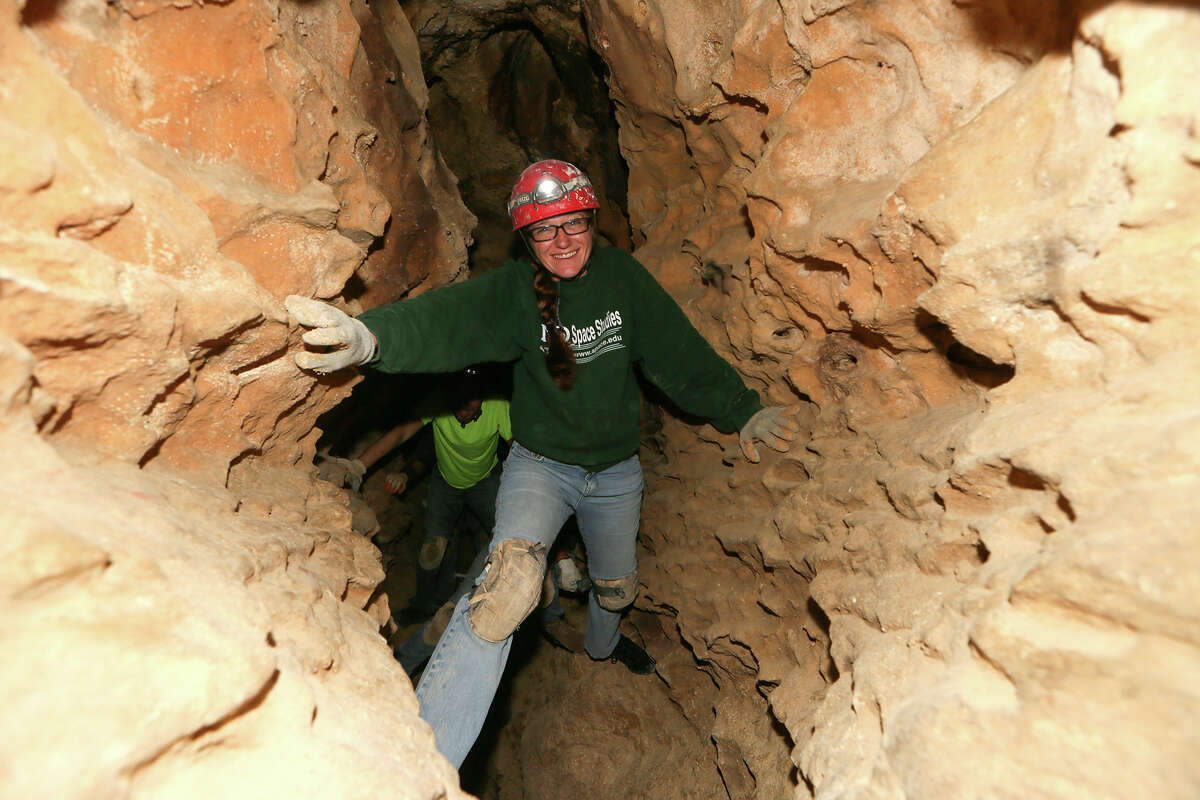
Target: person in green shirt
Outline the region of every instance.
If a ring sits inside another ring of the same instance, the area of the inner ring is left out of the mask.
[[[335,349],[295,354],[299,367],[321,374],[362,363],[389,372],[443,372],[481,361],[515,362],[511,405],[513,442],[501,479],[491,551],[474,591],[460,600],[416,688],[423,718],[432,726],[442,755],[459,767],[479,734],[506,664],[514,630],[537,605],[546,568],[546,553],[565,520],[574,513],[586,549],[592,586],[588,602],[586,649],[595,660],[614,657],[639,672],[653,670],[653,659],[618,630],[622,612],[634,601],[637,589],[636,542],[643,486],[638,458],[640,398],[635,370],[639,370],[685,413],[708,420],[721,431],[739,431],[742,453],[757,463],[756,441],[783,452],[797,430],[782,407],[763,408],[758,397],[698,333],[675,302],[632,256],[616,248],[595,246],[593,231],[597,199],[587,175],[569,163],[550,159],[531,165],[517,178],[507,209],[530,254],[470,280],[364,312],[356,319],[327,304],[297,296],[287,297],[287,308],[308,331],[304,343]]]
[[[414,596],[399,621],[404,624],[430,617],[455,589],[455,532],[461,517],[468,513],[474,516],[487,536],[491,536],[495,521],[495,507],[501,469],[498,451],[501,442],[508,443],[512,437],[508,400],[496,397],[487,397],[479,368],[469,367],[445,382],[437,406],[453,410],[429,411],[390,430],[364,451],[359,460],[366,470],[393,449],[409,440],[427,425],[431,428],[435,455],[435,468],[431,470],[424,516],[422,543],[419,552]]]

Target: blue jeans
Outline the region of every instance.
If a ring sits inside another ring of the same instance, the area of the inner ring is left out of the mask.
[[[445,548],[441,560],[427,565],[419,562],[416,578],[416,587],[410,606],[424,607],[431,613],[455,592],[455,566],[458,560],[458,524],[461,517],[468,511],[477,518],[487,536],[492,536],[501,469],[498,463],[489,474],[470,487],[461,489],[451,486],[436,467],[432,472],[429,483],[424,524],[421,561],[424,561],[424,550],[433,542],[441,539]],[[470,540],[467,546],[473,549],[478,545]]]
[[[636,455],[598,473],[545,458],[514,442],[503,469],[496,511],[496,523],[491,548],[507,538],[518,538],[545,544],[547,552],[565,522],[574,512],[587,553],[588,570],[593,580],[618,580],[636,572],[636,537],[639,524],[643,485],[641,466]],[[422,716],[433,728],[440,752],[457,768],[461,765],[482,728],[508,658],[512,637],[493,643],[476,636],[467,616],[469,595],[460,599],[416,689]],[[596,659],[608,658],[619,640],[620,613],[601,608],[594,593],[589,595],[586,640],[587,653]]]
[[[415,633],[411,635],[394,649],[394,654],[411,678],[433,653],[436,642],[429,641],[431,637],[428,632],[431,622],[425,624]],[[464,576],[456,587],[449,600],[456,602],[470,591],[484,568],[488,552],[488,548],[483,548],[477,554]]]

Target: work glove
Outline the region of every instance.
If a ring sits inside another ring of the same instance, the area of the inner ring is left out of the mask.
[[[406,473],[400,472],[398,473],[389,473],[385,475],[385,487],[389,493],[400,495],[406,490],[408,477]]]
[[[291,295],[285,299],[285,306],[301,325],[315,329],[303,334],[302,339],[306,344],[318,346],[332,346],[339,349],[319,353],[307,351],[296,353],[294,357],[298,366],[302,369],[324,374],[368,362],[374,357],[377,345],[375,338],[364,324],[329,304],[297,295]]]
[[[341,487],[345,487],[355,491],[360,491],[366,469],[360,460],[325,456],[318,464],[318,477]]]
[[[755,443],[757,439],[778,452],[786,452],[788,448],[787,442],[793,440],[798,430],[797,424],[790,417],[797,409],[773,406],[762,409],[754,414],[741,429],[739,445],[743,455],[750,463],[758,463],[760,459]]]
[[[553,582],[560,590],[573,593],[588,591],[591,587],[591,581],[581,573],[574,559],[569,557],[556,560],[552,565],[549,572],[552,577]]]

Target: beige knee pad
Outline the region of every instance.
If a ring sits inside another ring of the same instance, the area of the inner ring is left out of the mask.
[[[491,553],[485,566],[484,579],[475,589],[471,597],[468,613],[470,623],[476,634],[486,641],[499,642],[507,638],[534,608],[540,598],[546,566],[546,545],[521,539],[508,539],[501,542]]]
[[[619,611],[631,605],[636,597],[638,588],[637,575],[636,571],[627,577],[613,580],[607,580],[593,579],[593,591],[596,596],[598,604],[603,608],[610,611]]]
[[[418,558],[418,563],[421,568],[427,570],[431,570],[437,567],[442,563],[448,544],[448,539],[441,537],[436,537],[423,543],[420,550]]]

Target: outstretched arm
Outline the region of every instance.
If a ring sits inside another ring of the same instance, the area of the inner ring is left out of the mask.
[[[520,272],[522,265],[513,263],[471,279],[435,289],[414,298],[372,308],[353,318],[330,304],[296,295],[289,296],[284,304],[300,324],[311,329],[301,336],[305,344],[326,350],[297,352],[294,360],[303,369],[322,374],[364,364],[385,372],[452,372],[475,362],[515,360],[522,353],[513,331],[529,326],[521,315],[537,314],[531,299],[524,303],[520,298],[533,293],[525,284],[513,284],[513,268]]]
[[[798,427],[793,417],[800,409],[796,406],[786,408],[779,406],[770,406],[756,412],[742,427],[739,433],[739,446],[744,457],[751,463],[758,463],[760,459],[755,442],[760,441],[778,452],[787,452],[789,443],[794,439],[798,431]]]
[[[358,457],[366,469],[370,469],[374,464],[396,447],[411,439],[424,425],[420,419],[403,423],[390,430],[371,445]]]
[[[739,430],[739,445],[746,460],[756,464],[760,459],[756,442],[760,442],[777,451],[786,452],[797,431],[793,416],[796,410],[779,407],[763,408],[756,393],[748,388],[731,365],[718,355],[697,331],[668,293],[639,265],[634,274],[638,284],[639,298],[650,313],[642,318],[655,320],[653,324],[645,327],[653,333],[639,341],[639,349],[645,374],[683,410],[707,418],[717,429],[728,432]]]
[[[303,351],[295,354],[294,359],[299,367],[322,375],[348,367],[363,364],[374,358],[378,345],[375,337],[365,325],[334,306],[323,302],[297,295],[291,295],[285,299],[285,306],[301,325],[313,329],[303,333],[302,340],[309,345],[335,348],[324,352]]]

